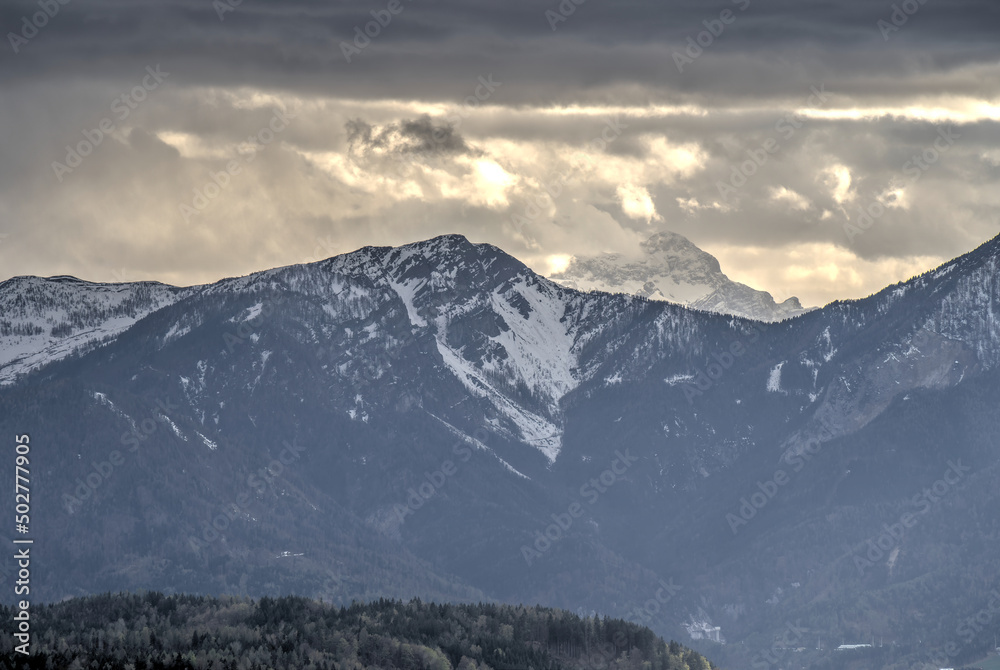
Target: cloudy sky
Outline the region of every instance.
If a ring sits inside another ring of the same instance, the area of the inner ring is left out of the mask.
[[[186,285],[326,257],[371,244],[391,246],[454,231],[501,247],[546,274],[571,255],[636,251],[641,240],[662,229],[679,232],[718,257],[730,278],[812,305],[865,295],[971,249],[996,234],[1000,225],[1000,5],[994,0],[823,1],[819,0],[384,0],[331,2],[298,0],[7,0],[0,10],[0,276],[69,274],[102,281],[151,279]]]

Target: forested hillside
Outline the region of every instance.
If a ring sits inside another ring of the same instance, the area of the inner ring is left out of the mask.
[[[229,597],[167,596],[157,593],[138,594],[110,594],[69,600],[33,610],[31,657],[13,654],[14,640],[7,630],[0,634],[0,658],[4,668],[32,668],[136,670],[248,670],[281,669],[350,670],[369,668],[413,670],[708,670],[712,666],[701,656],[675,642],[667,644],[648,629],[620,620],[581,617],[549,608],[485,604],[457,605],[387,600],[341,607],[297,597],[251,599]],[[0,605],[0,619],[11,621],[12,610]]]

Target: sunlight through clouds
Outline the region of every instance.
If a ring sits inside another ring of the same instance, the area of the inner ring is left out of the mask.
[[[630,184],[618,186],[616,193],[624,213],[631,218],[645,221],[648,223],[661,218],[657,215],[655,207],[649,194],[645,188]]]
[[[729,278],[754,286],[768,286],[777,301],[795,295],[808,295],[812,301],[811,306],[821,306],[838,299],[865,297],[884,287],[922,273],[950,259],[938,256],[917,256],[901,258],[863,259],[847,249],[824,243],[810,243],[773,248],[755,247],[745,248],[723,245],[702,245],[705,250],[717,257]]]
[[[809,200],[800,194],[783,186],[771,189],[771,200],[779,203],[783,203],[795,210],[803,211],[809,209],[810,205]]]

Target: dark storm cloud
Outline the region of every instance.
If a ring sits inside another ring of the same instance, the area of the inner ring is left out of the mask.
[[[363,155],[374,149],[404,154],[468,154],[473,152],[462,137],[450,123],[436,123],[427,115],[414,120],[404,120],[379,127],[375,127],[361,119],[351,119],[345,125],[348,144],[353,154]]]
[[[459,95],[454,80],[502,68],[520,84],[508,102],[550,100],[579,98],[589,89],[629,83],[662,87],[677,94],[768,95],[791,91],[807,69],[811,80],[824,71],[859,76],[859,92],[872,85],[873,74],[886,73],[885,86],[917,72],[944,72],[962,63],[992,59],[1000,17],[995,3],[926,0],[901,29],[886,42],[876,23],[892,17],[891,3],[739,0],[715,3],[589,0],[582,4],[517,0],[510,2],[401,0],[402,10],[348,63],[341,51],[387,2],[287,2],[246,0],[219,16],[218,4],[208,0],[115,2],[104,0],[72,0],[15,55],[9,51],[0,69],[4,81],[44,77],[124,77],[136,63],[169,62],[189,85],[245,85],[293,88],[360,97],[395,95],[417,99]],[[733,12],[733,20],[685,73],[678,72],[672,56],[725,11]],[[22,18],[40,11],[36,2],[4,2],[0,15],[3,31],[20,32]],[[565,13],[567,6],[575,9],[553,30],[545,12]],[[760,76],[777,67],[781,77]]]

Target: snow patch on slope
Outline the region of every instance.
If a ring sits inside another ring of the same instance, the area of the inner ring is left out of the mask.
[[[404,304],[411,324],[418,327],[426,327],[427,323],[425,319],[419,315],[414,303],[415,294],[424,286],[424,280],[415,280],[408,282],[398,282],[390,281],[389,284],[393,290],[397,293]]]
[[[565,312],[565,304],[549,295],[543,295],[537,286],[528,287],[522,276],[514,286],[503,294],[495,293],[490,297],[493,308],[512,328],[491,339],[502,345],[509,355],[507,366],[521,378],[528,387],[556,403],[579,383],[574,374],[577,361],[573,348],[573,339],[562,320]],[[526,319],[509,301],[516,295],[524,299],[531,309]]]
[[[664,381],[667,385],[672,386],[683,383],[692,381],[695,379],[695,375],[689,373],[685,374],[684,373],[680,373],[664,379]]]
[[[174,422],[166,415],[161,413],[159,416],[160,420],[168,424],[172,431],[180,438],[185,441],[188,441],[188,439]]]
[[[436,339],[438,349],[444,362],[452,371],[462,384],[475,396],[489,399],[497,410],[516,427],[520,435],[515,437],[539,448],[551,464],[554,462],[561,448],[561,429],[545,418],[527,410],[512,401],[492,385],[476,367],[451,348],[440,337]]]
[[[214,451],[218,449],[218,445],[213,441],[208,438],[204,435],[197,431],[194,432],[200,437],[203,442],[209,449]]]
[[[766,387],[767,392],[778,393],[782,392],[781,385],[781,372],[785,362],[781,362],[770,371]]]

